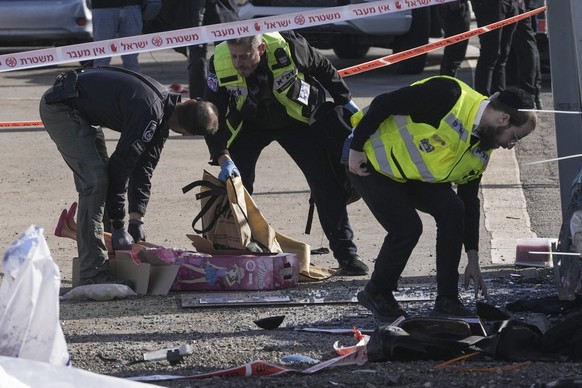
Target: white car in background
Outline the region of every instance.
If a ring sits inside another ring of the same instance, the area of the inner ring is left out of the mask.
[[[428,43],[430,32],[430,7],[424,7],[405,11],[374,16],[311,27],[297,30],[302,35],[315,47],[321,49],[332,49],[339,58],[362,59],[371,47],[389,48],[396,52],[402,51]],[[242,20],[306,11],[319,8],[342,6],[359,3],[371,2],[374,0],[240,0],[239,16]],[[395,64],[399,73],[412,74],[419,74],[424,70],[426,59],[425,54]]]
[[[92,41],[92,33],[91,12],[87,5],[86,0],[0,0],[0,46],[36,46],[73,44]]]

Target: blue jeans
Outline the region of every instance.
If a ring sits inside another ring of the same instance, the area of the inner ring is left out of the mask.
[[[98,8],[92,10],[93,24],[93,37],[95,41],[106,40],[123,37],[135,36],[141,34],[143,24],[140,4],[115,8]],[[122,56],[123,67],[129,70],[140,72],[140,67],[138,61],[138,54],[128,54]],[[110,65],[111,57],[94,59],[94,67]]]

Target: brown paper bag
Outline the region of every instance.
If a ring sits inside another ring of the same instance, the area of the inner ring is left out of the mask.
[[[320,267],[310,265],[310,246],[302,242],[293,239],[275,231],[266,220],[256,205],[250,194],[245,190],[245,196],[248,214],[247,213],[254,239],[266,246],[273,252],[283,252],[296,254],[299,260],[299,281],[303,282],[324,280],[332,276],[336,270]]]
[[[296,254],[300,263],[299,269],[301,282],[325,280],[334,274],[336,270],[312,266],[310,262],[310,247],[306,244],[293,239],[275,231],[261,213],[248,191],[244,187],[239,176],[228,180],[225,188],[223,183],[206,171],[204,171],[203,180],[194,182],[183,188],[184,193],[195,187],[200,186],[200,193],[195,196],[201,201],[201,212],[197,215],[192,224],[195,231],[203,236],[212,243],[217,250],[224,249],[235,249],[244,251],[250,242],[258,242],[262,248],[271,253],[283,252]],[[195,226],[200,219],[204,228],[199,229]]]
[[[200,200],[201,210],[192,222],[192,226],[195,232],[201,234],[218,248],[244,250],[251,241],[251,230],[246,215],[245,191],[239,176],[234,178],[225,186],[222,182],[205,170],[201,181],[196,181],[183,188],[183,192],[185,193],[196,187],[200,187],[200,192],[196,195],[196,199]],[[200,220],[202,225],[201,229],[196,226]]]

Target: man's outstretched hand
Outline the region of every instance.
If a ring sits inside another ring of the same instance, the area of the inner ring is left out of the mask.
[[[474,250],[467,251],[468,263],[465,269],[464,276],[464,286],[466,290],[469,289],[470,282],[473,280],[475,289],[475,298],[478,298],[480,292],[483,297],[487,297],[487,287],[481,273],[479,263],[478,251]]]

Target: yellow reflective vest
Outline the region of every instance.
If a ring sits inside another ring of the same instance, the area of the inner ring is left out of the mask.
[[[471,136],[476,116],[481,104],[487,97],[477,92],[461,81],[454,79],[461,87],[461,96],[448,114],[442,119],[438,128],[424,123],[416,123],[408,116],[391,116],[382,122],[379,128],[365,143],[363,149],[368,159],[377,171],[399,182],[417,180],[432,183],[441,183],[450,182],[460,184],[465,183],[480,176],[486,168],[492,151],[482,151],[477,141],[471,146]],[[351,117],[354,127],[363,115],[363,112],[359,112]],[[429,78],[414,84],[426,82]]]
[[[263,41],[266,45],[267,65],[273,77],[273,94],[285,108],[288,115],[297,120],[304,123],[309,123],[309,118],[314,108],[310,100],[312,88],[305,80],[304,74],[298,71],[291,54],[289,45],[280,34],[275,32],[263,34]],[[226,87],[230,97],[235,99],[235,109],[231,107],[226,116],[226,122],[230,132],[226,147],[230,145],[241,129],[243,124],[241,112],[248,94],[248,89],[246,79],[239,75],[232,62],[227,42],[222,42],[215,48],[214,65],[219,87]]]

